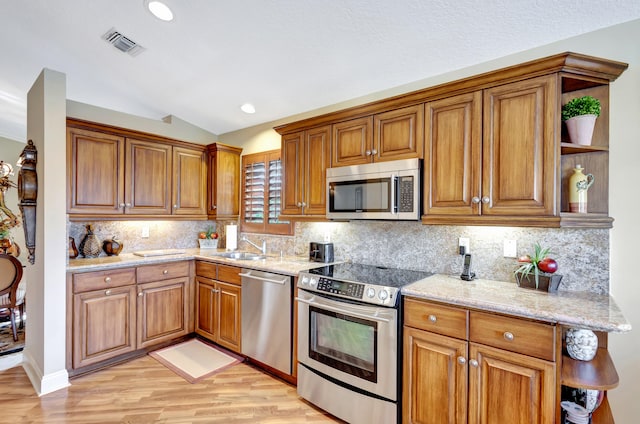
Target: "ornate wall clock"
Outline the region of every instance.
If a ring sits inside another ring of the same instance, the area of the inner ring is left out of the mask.
[[[37,189],[38,184],[36,168],[37,158],[37,150],[32,140],[29,140],[26,147],[23,150],[19,158],[18,162],[21,166],[18,176],[18,188],[19,206],[22,216],[25,239],[25,243],[29,253],[28,260],[33,265],[35,261],[36,235],[36,211]]]

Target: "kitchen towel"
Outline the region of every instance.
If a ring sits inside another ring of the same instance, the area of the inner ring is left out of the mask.
[[[227,225],[226,227],[225,225],[226,243],[226,250],[236,250],[237,248],[237,225]]]

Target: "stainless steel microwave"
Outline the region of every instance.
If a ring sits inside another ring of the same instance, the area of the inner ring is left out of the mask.
[[[328,168],[326,176],[327,190],[327,219],[336,219],[418,220],[420,216],[420,159],[406,159],[400,160],[332,168]]]

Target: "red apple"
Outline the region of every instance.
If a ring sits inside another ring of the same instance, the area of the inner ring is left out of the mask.
[[[518,262],[523,263],[530,263],[531,261],[531,257],[528,255],[523,255],[525,256],[521,256],[518,258]]]
[[[557,263],[554,259],[547,257],[538,262],[538,267],[541,271],[549,273],[553,273],[557,271],[558,267]]]

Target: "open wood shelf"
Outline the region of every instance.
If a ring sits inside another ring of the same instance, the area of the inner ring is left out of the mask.
[[[613,416],[606,394],[601,405],[593,412],[591,424],[614,424]]]
[[[565,155],[570,154],[586,153],[604,151],[609,151],[609,148],[605,146],[585,145],[581,145],[573,143],[565,142],[561,142],[561,154]]]
[[[562,362],[562,366],[561,383],[566,386],[577,388],[604,390],[609,390],[617,387],[619,380],[617,372],[607,349],[605,348],[599,348],[594,358],[590,361],[582,361],[573,359],[567,355],[563,355]]]

